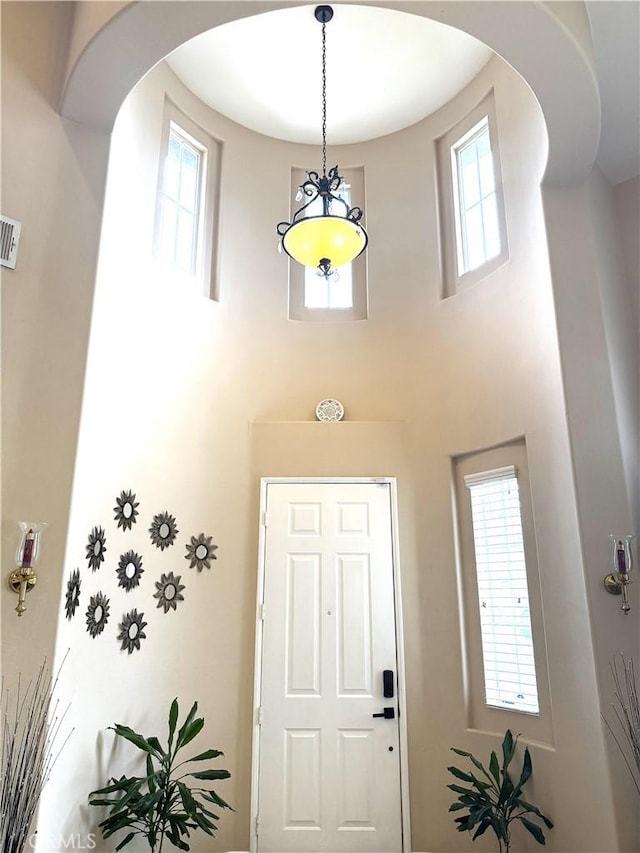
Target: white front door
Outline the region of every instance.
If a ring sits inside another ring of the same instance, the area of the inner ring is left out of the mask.
[[[256,849],[261,853],[400,853],[403,849],[394,585],[390,482],[287,483],[277,482],[266,484],[265,536],[259,728],[257,732],[258,770]]]

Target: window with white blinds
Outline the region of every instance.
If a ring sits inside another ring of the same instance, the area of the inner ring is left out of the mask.
[[[515,465],[464,476],[464,482],[470,493],[484,672],[485,700],[488,706],[538,714],[539,707],[529,602],[529,598],[517,473]]]

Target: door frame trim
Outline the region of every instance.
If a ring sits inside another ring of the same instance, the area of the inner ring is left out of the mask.
[[[405,682],[404,634],[402,618],[402,607],[397,489],[397,479],[392,477],[264,477],[260,481],[259,536],[254,673],[250,822],[250,853],[257,853],[260,726],[258,717],[261,699],[263,634],[262,607],[264,600],[266,541],[266,527],[265,523],[267,488],[269,484],[389,484],[392,557],[397,667],[397,683],[399,715],[399,734],[400,792],[402,816],[402,853],[411,853],[408,766],[408,743]]]

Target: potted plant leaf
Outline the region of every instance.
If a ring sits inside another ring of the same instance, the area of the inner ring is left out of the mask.
[[[145,737],[126,726],[117,723],[112,728],[118,736],[132,744],[145,754],[146,770],[144,776],[123,776],[110,779],[107,785],[92,792],[89,797],[89,805],[110,807],[110,814],[99,825],[105,839],[121,830],[130,830],[115,849],[120,850],[137,836],[145,837],[152,853],[161,853],[165,839],[181,850],[190,850],[188,840],[191,830],[201,829],[211,836],[215,835],[219,815],[211,809],[211,805],[218,810],[232,808],[211,788],[200,783],[230,778],[230,773],[224,769],[187,770],[186,765],[218,758],[224,754],[218,750],[210,749],[183,760],[178,760],[178,753],[194,739],[204,726],[204,718],[196,718],[197,701],[176,733],[179,713],[178,701],[174,698],[169,713],[168,740],[166,750],[156,737]],[[189,784],[190,779],[197,782]]]
[[[509,767],[514,757],[519,736],[513,737],[511,731],[507,729],[502,744],[502,763],[500,764],[496,752],[492,750],[488,769],[470,752],[452,748],[456,754],[469,759],[480,775],[451,766],[447,770],[460,782],[465,783],[465,787],[457,783],[446,786],[458,795],[456,800],[449,808],[449,812],[467,812],[455,818],[459,832],[473,831],[473,841],[491,828],[497,837],[500,853],[509,853],[511,846],[511,824],[518,820],[540,844],[545,845],[546,841],[542,828],[533,818],[538,819],[550,830],[553,826],[552,821],[523,797],[522,791],[532,772],[532,762],[528,747],[525,748],[523,764],[518,781],[514,782],[509,772]]]

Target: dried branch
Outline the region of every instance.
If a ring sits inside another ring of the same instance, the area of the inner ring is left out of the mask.
[[[620,654],[620,662],[616,659],[610,663],[611,671],[615,689],[614,694],[615,702],[611,704],[617,723],[616,727],[622,734],[616,731],[603,714],[603,719],[621,753],[632,777],[635,787],[640,795],[640,704],[633,659],[625,660],[624,655]]]
[[[21,853],[25,845],[29,829],[44,786],[48,780],[55,764],[72,731],[68,733],[61,745],[57,745],[68,707],[59,714],[59,700],[53,698],[58,681],[60,670],[53,681],[45,659],[35,680],[23,691],[22,676],[18,676],[15,701],[11,701],[9,689],[2,684],[0,701],[2,730],[0,742],[0,814],[2,818],[0,825],[0,853]]]

